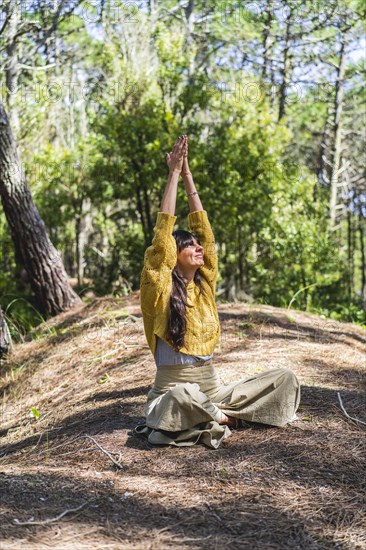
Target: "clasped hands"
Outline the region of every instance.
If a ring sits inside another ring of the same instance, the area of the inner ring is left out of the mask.
[[[170,172],[176,172],[183,177],[191,174],[188,163],[188,138],[186,134],[178,137],[175,143],[171,152],[166,154],[166,161]]]

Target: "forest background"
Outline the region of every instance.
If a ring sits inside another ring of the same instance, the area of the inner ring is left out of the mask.
[[[0,247],[1,251],[0,306],[12,336],[17,338],[51,314],[55,314],[81,299],[107,295],[123,296],[138,289],[145,248],[151,243],[156,216],[167,179],[167,168],[164,158],[179,134],[188,133],[191,171],[214,231],[220,263],[217,299],[225,302],[238,300],[296,308],[366,326],[366,171],[365,8],[361,0],[258,0],[254,2],[174,1],[125,2],[113,1],[8,0],[0,7],[1,120],[0,137]],[[176,215],[179,227],[187,228],[188,207],[183,185],[179,186]]]

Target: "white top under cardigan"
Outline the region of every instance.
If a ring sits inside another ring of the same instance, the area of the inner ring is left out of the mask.
[[[158,337],[157,338],[155,357],[156,366],[184,364],[194,363],[194,362],[202,360],[208,360],[212,358],[213,354],[206,356],[196,356],[183,353],[177,352],[168,344],[165,341]]]

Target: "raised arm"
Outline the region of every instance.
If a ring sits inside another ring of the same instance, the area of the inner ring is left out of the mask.
[[[181,174],[182,175],[188,199],[190,212],[188,216],[189,229],[197,235],[204,249],[204,266],[199,268],[203,276],[206,279],[215,295],[216,283],[218,271],[218,259],[214,235],[208,218],[207,211],[204,210],[202,204],[195,186],[192,174],[189,168],[188,159],[188,140],[185,152]]]
[[[141,307],[144,312],[153,316],[154,312],[155,306],[162,292],[170,283],[172,271],[176,265],[177,259],[176,242],[172,234],[176,219],[175,212],[178,180],[182,166],[186,139],[181,135],[177,140],[172,151],[166,155],[166,159],[169,169],[168,179],[154,229],[154,236],[151,245],[145,250],[143,267],[140,278],[140,297]]]
[[[184,182],[185,188],[188,198],[189,207],[191,212],[203,210],[203,207],[194,183],[193,177],[189,167],[188,156],[188,139],[186,139],[186,146],[184,152],[183,159],[183,163],[181,173]]]
[[[177,139],[172,151],[170,153],[166,153],[166,161],[169,168],[168,182],[162,199],[160,211],[168,214],[175,215],[177,188],[179,178],[183,165],[183,160],[186,155],[187,145],[187,136],[179,136]]]

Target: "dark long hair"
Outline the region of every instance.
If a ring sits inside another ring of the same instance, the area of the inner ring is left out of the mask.
[[[169,318],[167,328],[167,337],[176,351],[185,346],[184,341],[187,326],[186,319],[186,307],[192,307],[187,302],[187,291],[185,278],[179,275],[175,266],[172,272],[172,287],[170,299],[170,303]],[[199,238],[193,233],[183,230],[175,230],[172,234],[176,241],[178,253],[185,248],[194,244],[194,239],[201,245]],[[195,284],[199,286],[200,294],[203,293],[202,280],[202,276],[199,268],[195,271],[194,280]]]

